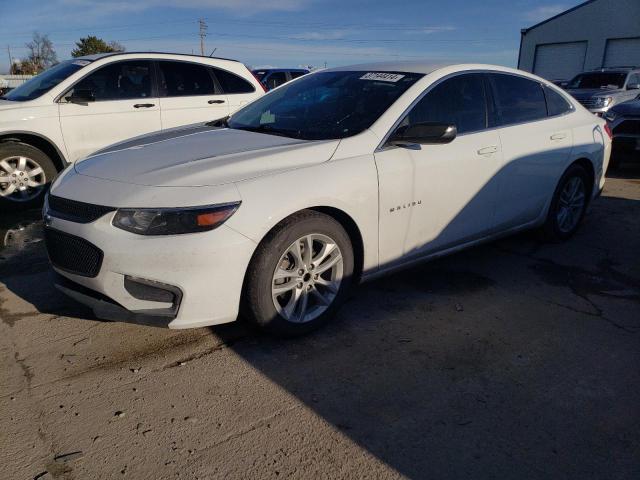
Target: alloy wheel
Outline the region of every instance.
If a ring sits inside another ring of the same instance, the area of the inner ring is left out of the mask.
[[[586,190],[584,182],[582,178],[578,176],[572,176],[566,183],[560,194],[556,218],[558,227],[561,232],[567,233],[573,230],[579,222],[586,203]]]
[[[40,195],[47,182],[46,175],[43,169],[37,162],[30,158],[23,156],[11,156],[0,160],[0,196],[18,202],[26,202],[32,200]]]
[[[271,290],[273,302],[277,311],[285,320],[296,323],[303,323],[310,322],[324,313],[331,305],[337,296],[343,276],[344,263],[341,251],[336,242],[328,236],[321,234],[309,234],[300,238],[291,244],[281,257],[272,277]]]

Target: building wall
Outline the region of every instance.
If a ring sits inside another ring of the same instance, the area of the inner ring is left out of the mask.
[[[620,38],[640,37],[640,0],[595,0],[580,7],[575,10],[540,25],[524,33],[521,40],[520,54],[518,67],[523,70],[533,72],[535,55],[537,45],[542,44],[583,41],[588,41],[587,50],[584,65],[584,70],[602,68],[607,39]]]

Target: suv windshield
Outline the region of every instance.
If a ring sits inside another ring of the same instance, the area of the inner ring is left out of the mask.
[[[336,71],[311,74],[291,83],[286,84],[252,103],[232,116],[228,121],[229,128],[247,130],[308,140],[338,139],[356,135],[372,125],[399,97],[423,75],[418,73],[394,72]]]
[[[591,73],[583,73],[578,75],[571,80],[566,88],[571,89],[596,89],[600,88],[619,89],[623,87],[627,74],[619,72],[615,73],[609,72],[595,72]]]
[[[60,63],[32,78],[23,84],[7,93],[2,99],[13,101],[26,101],[35,99],[46,93],[71,75],[90,63],[88,60],[70,60]]]

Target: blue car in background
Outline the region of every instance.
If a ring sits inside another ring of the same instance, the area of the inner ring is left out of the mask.
[[[261,83],[267,90],[273,89],[289,81],[309,73],[311,72],[306,69],[257,69],[252,71],[252,72]]]
[[[613,147],[610,166],[614,168],[618,166],[622,161],[630,161],[640,162],[640,95],[637,99],[619,104],[608,110],[604,115],[612,131],[613,137]]]

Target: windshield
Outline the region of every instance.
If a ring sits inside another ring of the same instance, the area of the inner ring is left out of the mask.
[[[18,87],[12,90],[2,98],[6,100],[17,101],[26,101],[35,99],[46,93],[71,75],[90,63],[88,60],[69,60],[58,64],[34,77]]]
[[[600,88],[619,89],[623,87],[627,74],[625,73],[597,72],[592,73],[585,73],[577,75],[574,79],[570,81],[567,87],[569,89],[596,89]]]
[[[333,72],[321,72],[305,76],[295,82],[285,84],[234,114],[228,121],[229,128],[247,130],[308,140],[338,139],[356,135],[372,125],[401,95],[423,75],[417,73],[393,72],[335,71]]]

